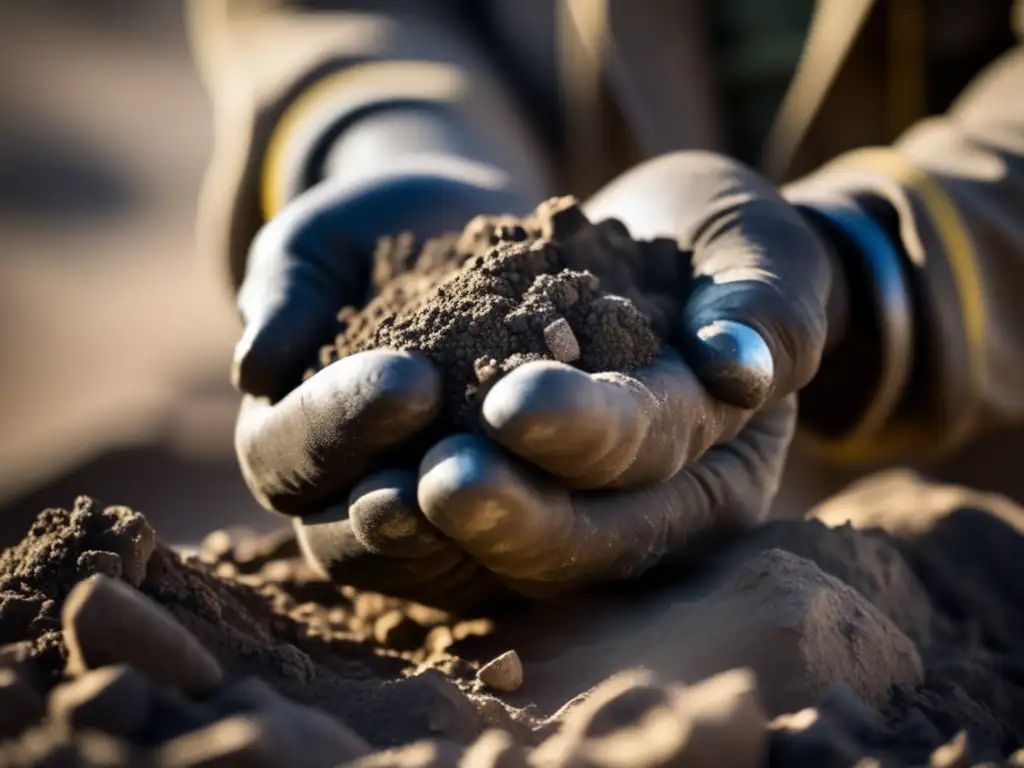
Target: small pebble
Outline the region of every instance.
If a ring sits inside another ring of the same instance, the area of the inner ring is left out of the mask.
[[[145,577],[149,561],[156,546],[156,535],[154,530],[142,515],[124,507],[108,507],[103,514],[116,517],[118,522],[113,529],[118,535],[117,555],[120,557],[122,570],[121,578],[134,587],[138,587]]]
[[[568,322],[565,318],[559,318],[545,327],[543,331],[544,338],[548,348],[555,360],[565,363],[572,363],[580,358],[581,352],[578,341]]]
[[[51,692],[48,702],[49,715],[55,721],[64,723],[74,730],[90,729],[120,736],[129,736],[141,730],[148,719],[151,700],[149,683],[140,673],[130,667],[119,665],[93,670],[72,681],[59,685]]]
[[[477,674],[477,678],[485,685],[496,690],[510,692],[518,690],[523,685],[524,677],[522,664],[515,650],[510,650],[497,657],[481,668]]]
[[[492,378],[498,371],[498,365],[496,360],[492,358],[481,357],[474,361],[474,372],[479,383],[483,384]]]
[[[112,552],[91,550],[81,553],[77,561],[77,567],[80,575],[84,578],[96,573],[101,573],[115,579],[120,579],[123,571],[123,564],[120,556]]]
[[[199,641],[164,608],[123,582],[101,575],[95,575],[76,585],[64,603],[62,614],[65,642],[68,649],[67,673],[75,677],[88,670],[115,664],[129,664],[158,685],[168,686],[189,695],[203,695],[218,686],[224,677],[221,666]]]

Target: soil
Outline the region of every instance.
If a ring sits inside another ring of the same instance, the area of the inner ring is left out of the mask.
[[[485,391],[505,374],[528,361],[558,359],[589,372],[614,371],[629,372],[656,359],[661,342],[670,339],[681,296],[691,277],[689,257],[670,239],[636,242],[618,220],[590,223],[572,197],[549,199],[523,220],[507,216],[477,217],[465,230],[418,244],[410,235],[382,238],[374,256],[372,289],[364,308],[344,307],[338,314],[339,328],[334,343],[321,349],[319,367],[352,353],[379,347],[421,352],[435,362],[443,376],[445,395],[440,424],[446,429],[476,429],[476,407]]]
[[[1008,760],[1024,740],[1024,511],[1001,499],[927,484],[909,475],[888,475],[866,482],[804,520],[772,522],[672,579],[461,619],[416,604],[326,583],[303,563],[290,530],[266,537],[223,531],[210,534],[197,554],[185,558],[163,545],[140,513],[80,498],[72,509],[44,510],[21,543],[0,555],[0,765],[332,765],[354,760],[367,765],[851,765],[869,755],[888,765],[959,765]],[[127,615],[133,626],[107,632]]]

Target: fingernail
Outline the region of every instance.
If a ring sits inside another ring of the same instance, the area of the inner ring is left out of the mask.
[[[699,353],[695,362],[698,376],[709,384],[717,397],[740,407],[753,408],[764,403],[770,394],[774,378],[774,365],[771,352],[762,335],[749,326],[735,321],[719,320],[704,326],[696,332],[699,343]]]

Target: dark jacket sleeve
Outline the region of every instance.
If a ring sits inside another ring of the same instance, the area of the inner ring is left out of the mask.
[[[456,152],[512,173],[531,196],[548,192],[548,159],[523,110],[458,15],[457,4],[440,0],[351,0],[332,4],[341,10],[306,10],[281,0],[241,3],[231,0],[192,0],[187,10],[194,58],[212,100],[215,128],[214,151],[200,198],[198,232],[200,249],[227,266],[233,287],[240,285],[250,242],[262,223],[294,195],[316,182],[332,141],[362,119],[397,109],[430,115],[428,129],[458,134],[436,140]],[[417,131],[395,129],[396,141]]]
[[[843,458],[887,457],[904,460],[930,457],[950,450],[987,429],[1024,421],[1024,45],[998,59],[965,91],[947,114],[918,123],[890,148],[862,149],[840,157],[803,182],[812,190],[840,191],[858,200],[884,224],[902,256],[913,312],[912,371],[882,430],[855,444],[842,444],[836,454]]]

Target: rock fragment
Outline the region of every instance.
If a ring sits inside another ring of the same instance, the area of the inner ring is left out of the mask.
[[[80,573],[85,577],[97,573],[101,573],[115,579],[120,579],[123,572],[123,564],[119,555],[113,552],[91,550],[82,553],[78,558],[77,565]]]
[[[544,328],[543,333],[545,342],[553,358],[557,361],[564,363],[571,363],[577,361],[581,354],[579,343],[567,320],[563,317],[552,322]]]
[[[121,581],[98,574],[76,585],[65,602],[62,612],[65,639],[68,650],[68,673],[76,677],[87,670],[115,664],[130,664],[154,683],[176,689],[188,695],[201,696],[216,688],[223,680],[223,671],[219,663],[201,643],[165,609]]]
[[[57,686],[49,695],[48,710],[51,718],[75,730],[91,729],[119,736],[130,736],[140,731],[148,720],[151,701],[150,683],[141,674],[131,667],[121,665],[92,670],[74,680]]]
[[[0,667],[0,740],[14,736],[41,718],[44,712],[44,703],[39,693],[16,667]]]
[[[474,373],[478,382],[484,384],[493,379],[499,370],[498,361],[491,357],[479,357],[474,362]]]
[[[509,692],[516,691],[522,686],[524,679],[523,667],[520,658],[514,649],[500,655],[482,667],[477,674],[477,678],[485,685],[495,690]]]
[[[127,507],[119,506],[111,506],[102,511],[104,516],[115,520],[110,531],[117,536],[118,548],[116,552],[121,561],[122,578],[134,587],[138,587],[145,577],[148,564],[156,545],[156,532],[143,516]]]

